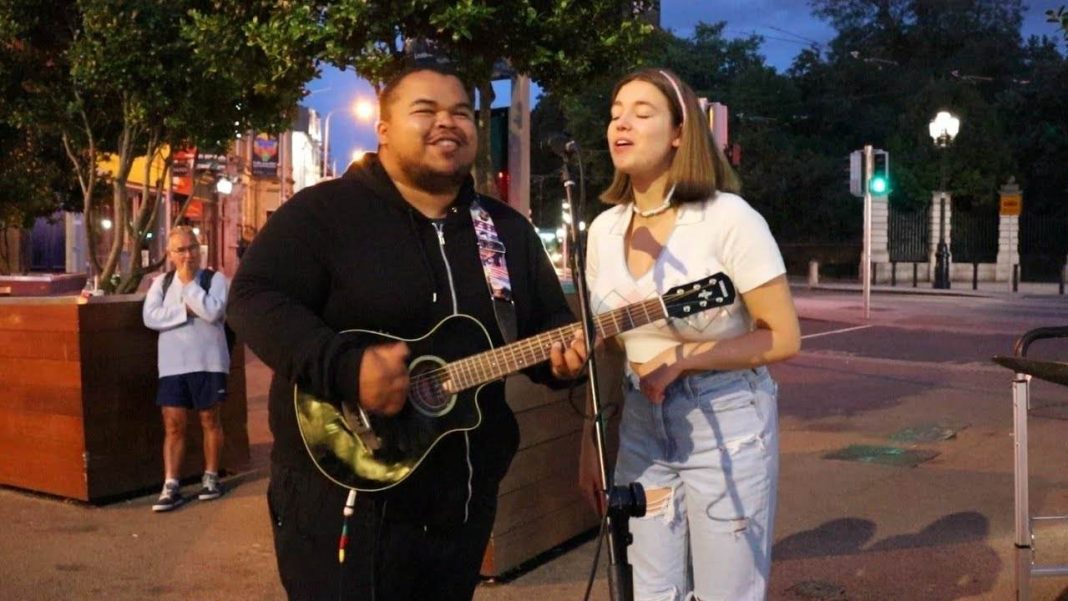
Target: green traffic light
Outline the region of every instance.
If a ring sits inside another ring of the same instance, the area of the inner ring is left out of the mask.
[[[869,191],[873,194],[878,195],[882,195],[886,193],[888,189],[887,180],[883,177],[876,176],[871,178],[869,182]]]

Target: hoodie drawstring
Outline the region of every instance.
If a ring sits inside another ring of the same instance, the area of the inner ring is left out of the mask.
[[[409,207],[406,211],[408,218],[408,223],[410,231],[418,247],[421,260],[423,267],[431,286],[432,296],[432,303],[437,304],[437,280],[429,260],[426,249],[414,218],[413,209]]]

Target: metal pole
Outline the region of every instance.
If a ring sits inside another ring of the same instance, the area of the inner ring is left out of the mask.
[[[571,255],[572,277],[579,306],[585,340],[590,341],[595,340],[596,333],[592,311],[589,305],[590,298],[586,285],[583,242],[578,231],[580,215],[573,192],[576,183],[571,177],[566,158],[560,175],[565,187],[565,200],[570,218],[570,223],[565,222],[565,241],[569,244]],[[613,510],[613,486],[607,489],[605,497],[607,514],[605,526],[608,539],[609,573],[609,598],[615,601],[633,601],[633,588],[631,568],[626,558],[627,548],[631,541],[628,525],[629,516],[619,514]],[[588,343],[589,355],[588,381],[590,405],[596,418],[594,422],[594,440],[597,451],[598,463],[602,483],[607,487],[611,482],[606,461],[606,436],[600,394],[596,355],[593,343]],[[643,499],[642,515],[645,509]]]
[[[1029,508],[1027,434],[1028,379],[1024,374],[1016,374],[1013,386],[1014,424],[1014,457],[1015,461],[1014,478],[1014,516],[1015,530],[1014,537],[1016,562],[1015,571],[1017,601],[1028,601],[1030,597],[1030,583],[1033,560],[1032,538]]]
[[[946,148],[948,141],[940,139],[938,145],[942,148],[940,201],[939,218],[939,240],[936,253],[936,263],[934,289],[947,289],[951,288],[949,269],[950,254],[945,238],[945,208],[947,179],[946,168]]]
[[[869,320],[870,316],[871,272],[871,244],[872,222],[872,195],[869,189],[869,184],[873,174],[873,149],[871,145],[865,145],[863,149],[864,157],[864,175],[863,179],[864,197],[864,219],[862,275],[863,283],[863,300],[864,318]]]
[[[330,126],[330,119],[335,111],[333,110],[329,112],[324,120],[322,152],[322,157],[320,169],[320,177],[325,178],[328,170],[329,152]]]

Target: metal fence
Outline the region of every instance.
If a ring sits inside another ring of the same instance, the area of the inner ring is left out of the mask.
[[[896,210],[892,204],[889,209],[888,240],[890,260],[894,262],[924,262],[928,261],[929,226],[928,213],[925,209],[911,210]]]
[[[1060,281],[1061,273],[1068,255],[1068,208],[1062,207],[1053,211],[1028,211],[1026,202],[1020,218],[1020,280],[1043,282]]]
[[[952,230],[951,252],[953,263],[993,263],[997,261],[999,222],[997,207],[992,205],[952,211]]]

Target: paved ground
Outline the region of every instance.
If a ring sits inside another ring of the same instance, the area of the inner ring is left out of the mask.
[[[863,320],[859,287],[829,285],[817,290],[795,288],[806,340],[801,356],[773,370],[781,385],[782,465],[771,599],[928,600],[1013,599],[1011,374],[987,361],[992,354],[1010,354],[1013,339],[1031,327],[1068,324],[1068,298],[1056,296],[1056,285],[1024,289],[1012,296],[1003,289],[959,296],[933,295],[921,288],[902,295],[876,288],[870,321]],[[200,599],[275,600],[283,598],[275,570],[265,505],[267,433],[265,403],[267,370],[257,362],[249,364],[250,424],[254,470],[229,480],[234,492],[217,502],[193,504],[166,516],[149,511],[154,495],[99,508],[0,488],[0,600],[105,599]],[[1067,388],[1035,381],[1032,429],[1032,503],[1039,513],[1068,513],[1068,477],[1064,473],[1068,404]],[[481,586],[478,601],[581,599],[593,555],[593,541],[559,553],[514,579]],[[889,445],[937,454],[933,459],[911,468],[832,460],[823,456],[854,444]],[[1045,527],[1039,538],[1040,561],[1068,563],[1068,538],[1055,527]],[[913,444],[891,441],[894,434],[937,426],[955,434],[947,440]],[[1034,600],[1068,599],[1068,579],[1038,582]],[[1032,355],[1068,360],[1068,342],[1037,345]],[[602,561],[592,599],[608,599]]]

